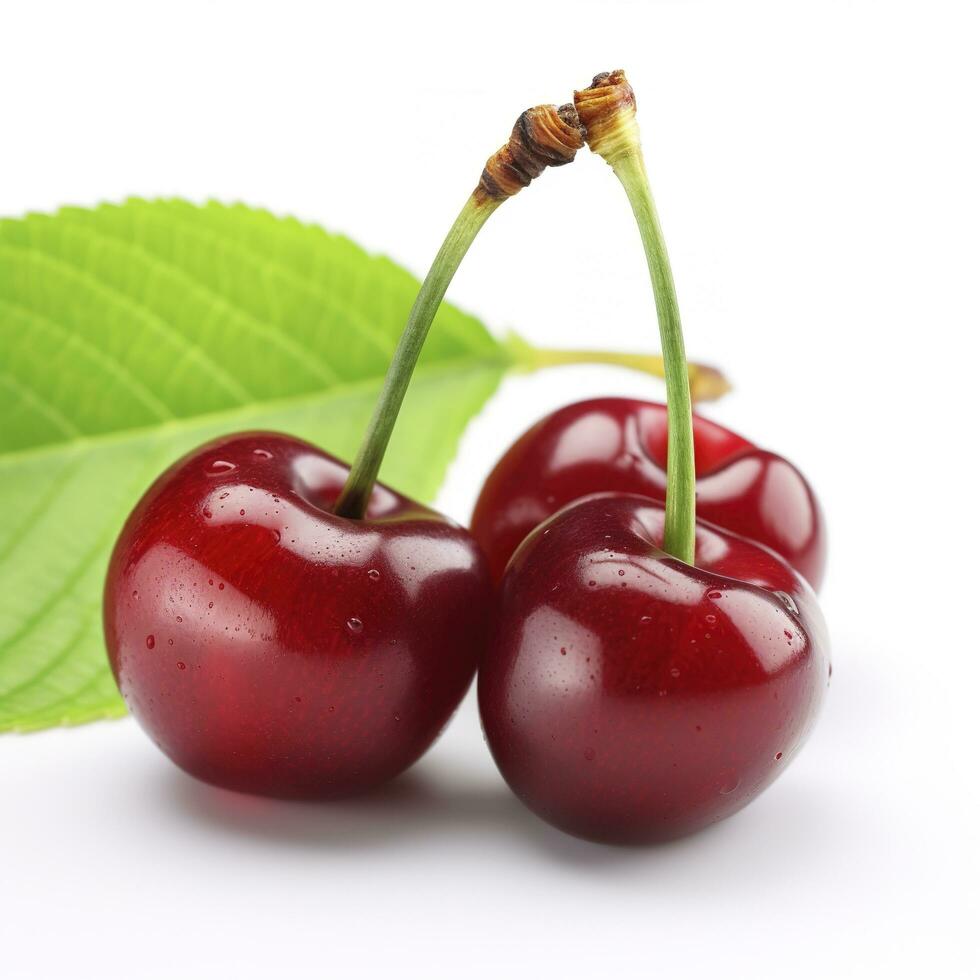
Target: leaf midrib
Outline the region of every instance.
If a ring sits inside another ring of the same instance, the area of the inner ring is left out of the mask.
[[[284,411],[321,401],[378,388],[385,377],[380,373],[356,381],[339,383],[321,391],[305,392],[283,398],[246,402],[218,411],[165,420],[155,424],[125,428],[69,440],[46,443],[40,446],[8,452],[0,451],[0,468],[53,455],[119,443],[142,436],[153,437],[178,433],[208,424],[219,424],[252,414],[257,410]],[[497,350],[445,359],[438,362],[417,366],[413,376],[413,380],[450,373],[454,370],[488,367],[507,368],[515,363],[513,356],[506,348],[502,347]]]

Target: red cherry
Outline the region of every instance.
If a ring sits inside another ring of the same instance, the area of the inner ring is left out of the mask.
[[[798,751],[813,723],[830,673],[825,625],[811,589],[788,565],[767,549],[720,528],[698,522],[695,566],[661,552],[664,511],[646,497],[600,493],[571,505],[537,528],[518,549],[502,582],[495,633],[479,675],[480,711],[488,743],[500,770],[515,793],[538,815],[571,834],[620,844],[655,841],[694,831],[739,810],[773,781]]]
[[[541,420],[511,446],[488,477],[473,512],[472,531],[489,558],[492,574],[499,580],[513,551],[534,527],[566,504],[594,492],[609,491],[640,493],[663,503],[666,495],[667,413],[665,405],[621,398],[602,398],[570,404]],[[818,589],[823,577],[826,558],[826,531],[817,498],[801,473],[786,459],[757,447],[732,431],[695,415],[693,419],[698,516],[772,548]]]
[[[193,775],[229,789],[286,797],[336,797],[364,790],[403,771],[429,747],[457,706],[473,677],[488,623],[492,594],[486,563],[469,534],[440,515],[376,483],[363,521],[338,517],[330,511],[347,477],[348,467],[307,443],[281,434],[248,433],[217,440],[184,457],[157,480],[132,513],[116,545],[108,570],[104,606],[105,630],[112,670],[131,711],[169,758]]]

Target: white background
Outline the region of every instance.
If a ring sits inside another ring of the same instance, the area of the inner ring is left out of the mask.
[[[328,806],[289,805],[222,794],[178,774],[131,721],[0,739],[0,972],[5,977],[650,977],[965,977],[977,970],[977,662],[976,403],[978,300],[977,24],[968,2],[461,3],[441,8],[417,1],[398,4],[36,3],[0,5],[0,215],[158,193],[242,200],[324,223],[422,273],[488,156],[526,104],[563,100],[600,70],[625,66],[637,91],[647,154],[675,269],[691,355],[724,366],[738,390],[705,413],[798,462],[820,492],[831,526],[831,570],[823,596],[834,639],[835,673],[825,713],[807,749],[779,783],[737,817],[691,839],[649,850],[608,849],[570,839],[535,820],[507,793],[484,748],[471,698],[432,753],[408,776],[372,798]],[[656,329],[643,260],[625,200],[604,164],[584,151],[574,166],[549,174],[492,220],[449,292],[496,330],[514,327],[538,344],[656,349]],[[576,368],[508,380],[468,432],[439,504],[465,520],[484,474],[509,441],[546,410],[588,394],[662,395],[660,383],[614,369]]]

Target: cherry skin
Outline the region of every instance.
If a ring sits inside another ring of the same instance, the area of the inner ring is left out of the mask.
[[[499,580],[513,551],[535,526],[570,502],[595,492],[616,491],[642,494],[664,503],[666,493],[667,423],[666,405],[630,399],[603,398],[578,402],[558,410],[536,424],[510,447],[486,480],[472,515],[471,529],[490,560],[492,575]],[[766,545],[784,557],[816,589],[822,583],[826,557],[825,523],[816,497],[802,474],[784,458],[759,448],[733,432],[695,415],[693,419],[698,516]]]
[[[213,441],[180,460],[157,480],[130,515],[112,554],[104,595],[104,626],[112,670],[130,710],[163,751],[179,766],[198,778],[229,789],[282,797],[332,798],[363,791],[398,774],[421,756],[446,724],[472,680],[488,627],[493,592],[484,557],[468,533],[442,516],[377,483],[364,520],[341,519],[330,511],[347,477],[348,467],[306,442],[274,433],[245,433]]]
[[[539,816],[570,834],[608,843],[648,843],[689,833],[736,812],[767,787],[794,757],[812,726],[830,675],[826,629],[812,590],[781,558],[762,546],[704,522],[697,523],[695,565],[688,565],[661,552],[664,509],[645,496],[601,493],[572,504],[538,527],[516,551],[501,584],[494,636],[479,672],[479,705],[486,738],[499,769],[518,797]]]

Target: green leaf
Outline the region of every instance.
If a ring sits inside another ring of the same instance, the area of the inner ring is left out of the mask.
[[[343,236],[242,206],[137,200],[0,222],[0,731],[80,723],[125,712],[107,665],[101,627],[101,590],[108,554],[125,516],[154,477],[182,453],[218,434],[257,427],[294,432],[347,459],[353,456],[419,284],[416,279],[386,258],[370,256]],[[476,320],[445,303],[436,318],[381,472],[384,481],[422,500],[434,496],[467,422],[496,388],[514,356]]]

